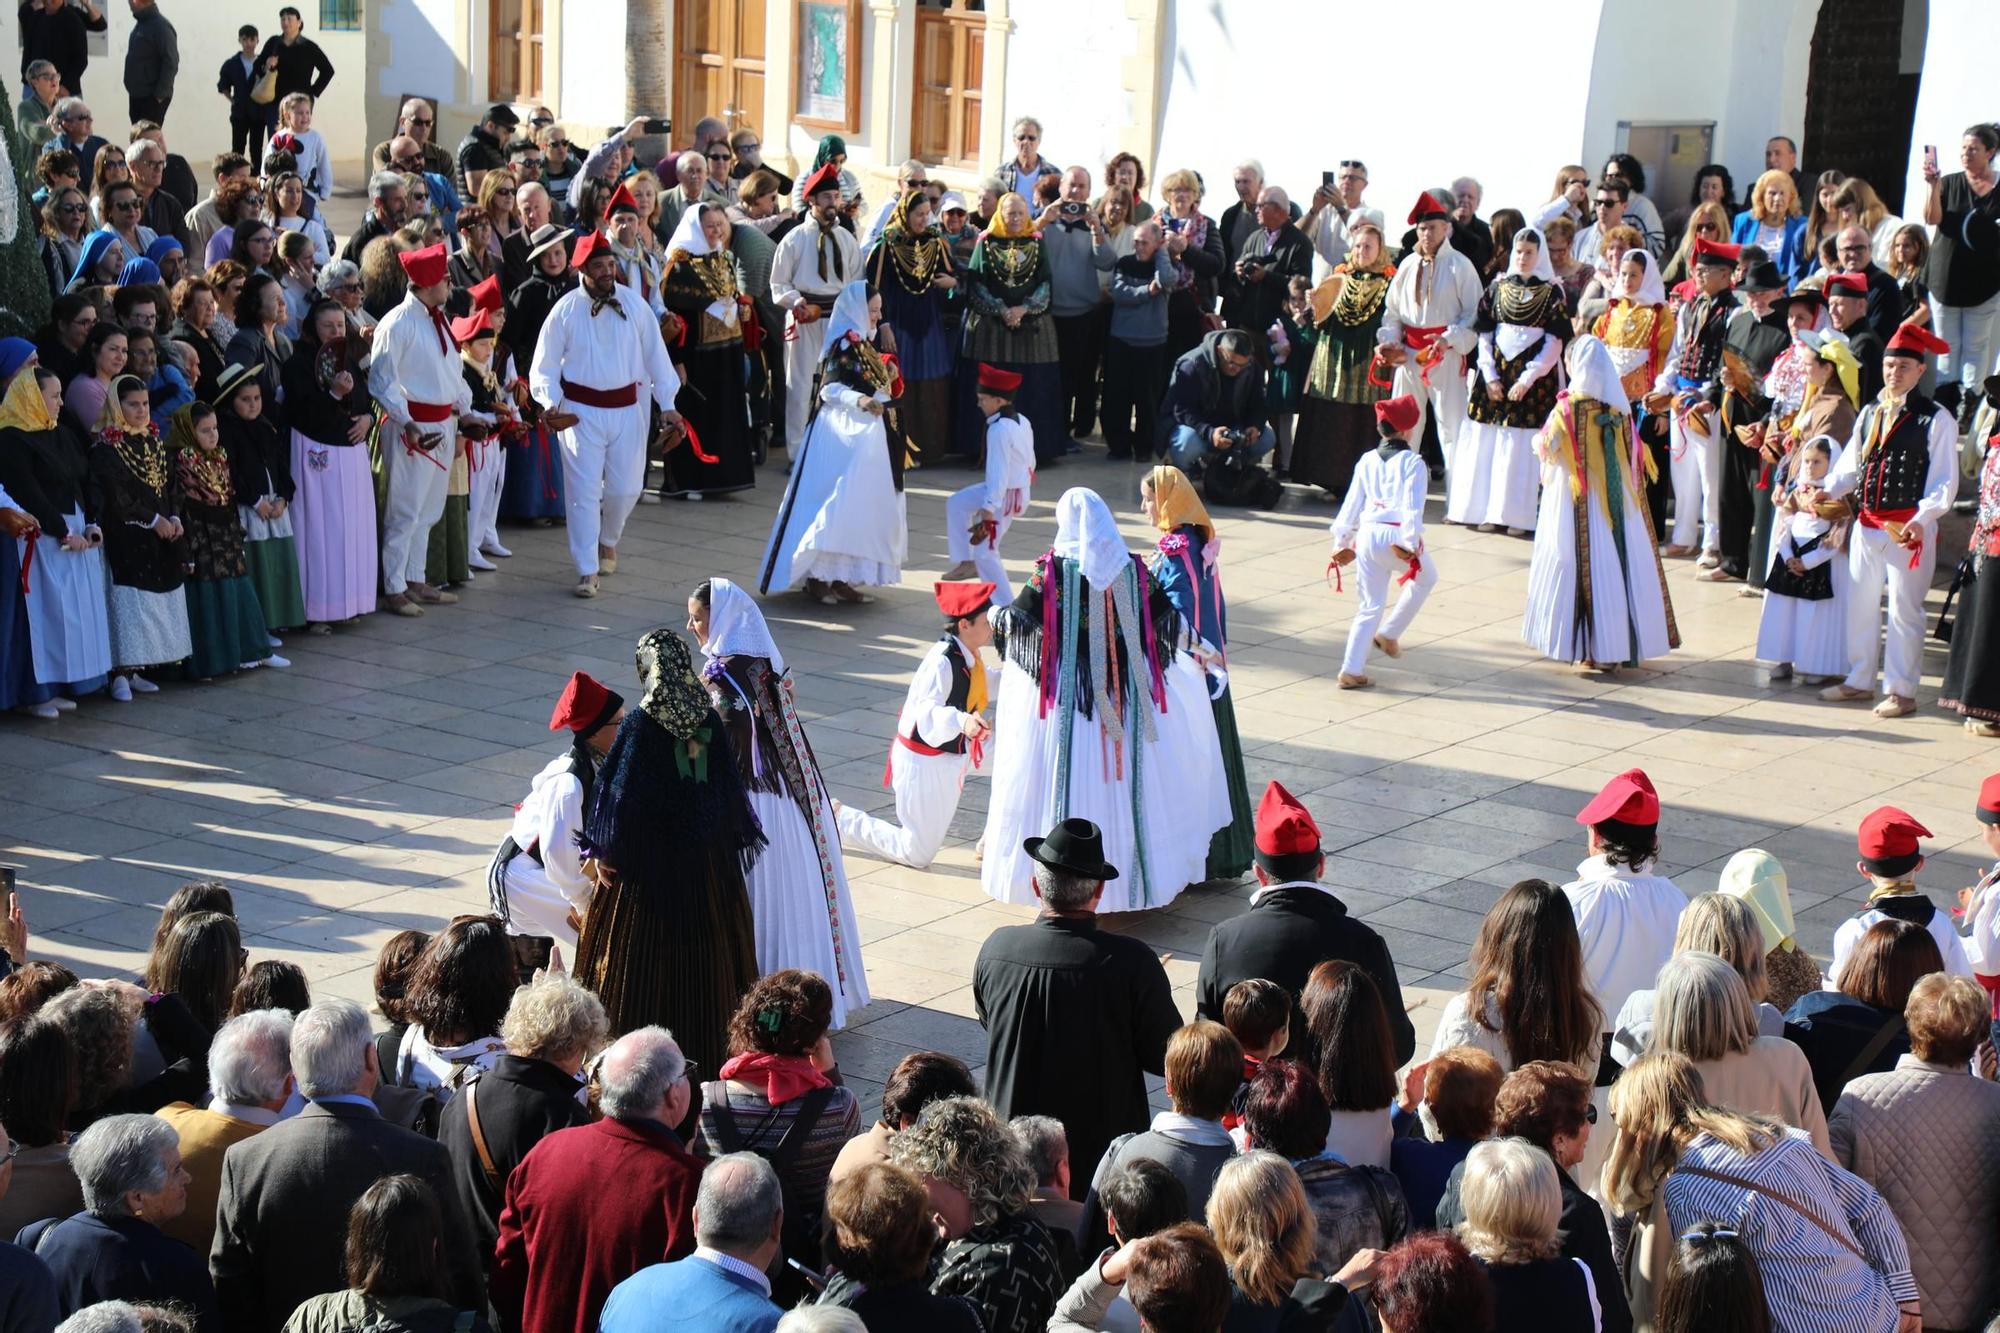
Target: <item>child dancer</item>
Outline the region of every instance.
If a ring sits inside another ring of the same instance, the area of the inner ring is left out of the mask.
[[[495,408],[480,403],[484,385],[474,384],[475,407],[494,412],[500,423],[497,433],[478,454],[478,465],[472,473],[468,521],[468,563],[471,570],[483,572],[495,569],[489,558],[506,558],[513,554],[498,541],[497,524],[505,479],[506,452],[501,443],[518,444],[527,431],[519,416],[517,402],[525,384],[506,344],[498,342],[484,360],[494,384]],[[498,275],[492,275],[469,289],[474,316],[485,315],[497,340],[507,318]]]
[[[1423,459],[1410,448],[1410,435],[1422,427],[1422,413],[1414,396],[1404,395],[1374,404],[1381,444],[1358,461],[1343,506],[1331,525],[1334,547],[1332,566],[1357,565],[1357,604],[1337,682],[1340,689],[1367,688],[1374,683],[1364,672],[1371,644],[1393,659],[1401,654],[1399,641],[1436,582],[1436,567],[1422,541],[1424,506],[1429,477]],[[1394,609],[1383,619],[1389,577],[1398,569],[1403,590]]]
[[[172,418],[176,493],[186,534],[186,554],[191,567],[185,588],[192,647],[189,674],[201,680],[261,665],[284,668],[290,662],[270,651],[269,634],[245,561],[245,535],[235,501],[229,457],[222,447],[215,410],[197,401],[179,409]]]
[[[220,438],[230,461],[232,483],[245,538],[245,562],[267,624],[270,648],[282,647],[274,632],[307,624],[290,508],[295,492],[288,443],[266,413],[258,369],[232,365],[223,372],[217,386],[215,407]]]
[[[108,616],[112,662],[111,698],[129,703],[134,693],[157,693],[158,687],[139,674],[142,667],[180,662],[191,654],[190,636],[183,584],[187,572],[184,533],[172,494],[172,468],[166,447],[151,419],[148,389],[138,377],[122,376],[113,381],[104,421],[90,453],[88,510],[101,526],[111,577]]]
[[[464,378],[472,394],[472,411],[461,416],[462,453],[454,463],[448,488],[446,516],[439,526],[445,529],[447,542],[454,542],[446,563],[455,571],[463,559],[469,581],[473,571],[491,571],[498,568],[481,555],[482,528],[490,530],[497,515],[499,471],[502,466],[501,434],[518,420],[496,372],[497,328],[490,310],[477,307],[470,316],[452,320],[451,331],[460,348]],[[455,512],[462,527],[456,534],[451,529]],[[466,495],[458,495],[462,471]]]
[[[1831,562],[1841,553],[1845,525],[1821,516],[1816,510],[1828,474],[1841,446],[1829,436],[1819,436],[1800,446],[1793,456],[1796,478],[1777,504],[1778,537],[1765,583],[1765,596],[1755,653],[1758,659],[1775,663],[1769,675],[1773,681],[1789,679],[1795,670],[1811,685],[1843,677],[1848,663],[1845,636],[1845,578],[1837,577]]]
[[[1014,398],[1022,383],[1022,375],[984,364],[979,367],[975,399],[987,424],[985,481],[958,491],[948,500],[946,517],[948,550],[955,563],[944,577],[946,581],[974,578],[994,584],[993,606],[1010,605],[1014,596],[999,555],[998,544],[1015,518],[1026,511],[1034,478],[1035,458],[1032,427],[1014,409]]]

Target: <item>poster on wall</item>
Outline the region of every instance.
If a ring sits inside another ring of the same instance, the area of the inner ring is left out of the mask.
[[[860,0],[799,0],[795,26],[796,101],[795,118],[799,125],[851,133],[859,128],[861,46],[860,41]]]

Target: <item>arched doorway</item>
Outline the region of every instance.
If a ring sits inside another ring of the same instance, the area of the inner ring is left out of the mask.
[[[1801,162],[1810,176],[1832,166],[1868,181],[1891,211],[1901,215],[1928,18],[1928,0],[1822,0],[1812,42]]]

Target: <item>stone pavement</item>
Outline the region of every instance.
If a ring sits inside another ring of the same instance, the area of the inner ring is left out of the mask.
[[[1919,715],[1889,723],[1764,679],[1749,658],[1759,602],[1669,569],[1684,649],[1652,667],[1600,681],[1534,659],[1518,640],[1530,544],[1438,525],[1427,536],[1441,581],[1396,661],[1374,664],[1375,690],[1339,693],[1332,683],[1354,598],[1323,583],[1329,502],[1294,488],[1275,514],[1220,513],[1236,705],[1253,793],[1278,778],[1310,806],[1326,833],[1328,882],[1388,939],[1426,1040],[1440,1004],[1460,984],[1482,913],[1518,878],[1569,879],[1584,850],[1573,812],[1613,772],[1645,766],[1664,798],[1664,869],[1691,893],[1711,888],[1730,853],[1756,844],[1785,861],[1805,942],[1819,954],[1860,897],[1852,836],[1859,816],[1882,801],[1903,804],[1938,833],[1925,882],[1946,896],[1975,878],[1981,857],[1972,808],[1977,787],[2000,757],[1935,708],[1936,644]],[[94,698],[57,723],[0,718],[0,752],[13,783],[0,813],[0,860],[20,865],[34,953],[91,974],[131,975],[140,966],[160,904],[186,878],[215,875],[233,886],[251,954],[299,961],[317,991],[368,1000],[374,954],[391,933],[485,908],[484,868],[529,777],[563,747],[545,728],[553,698],[572,669],[587,669],[633,697],[632,645],[647,628],[684,625],[686,593],[709,574],[751,581],[784,479],[774,464],[746,497],[640,507],[600,600],[574,600],[561,529],[506,528],[514,558],[420,620],[376,615],[326,638],[293,637],[290,669],[167,689],[125,706]],[[984,1050],[968,982],[981,940],[1029,913],[985,900],[972,858],[987,787],[974,779],[942,860],[928,872],[848,858],[874,1002],[835,1043],[868,1106],[895,1060],[912,1048],[943,1048],[979,1066]],[[795,673],[812,740],[839,799],[878,809],[891,803],[879,776],[909,672],[936,632],[929,583],[944,566],[943,501],[969,470],[910,473],[911,557],[904,584],[866,607],[823,608],[792,595],[768,599],[765,611]],[[1071,484],[1098,488],[1140,545],[1136,471],[1093,450],[1041,475],[1033,510],[1008,539],[1015,578],[1053,538],[1052,501]],[[1112,920],[1162,951],[1185,1009],[1208,925],[1243,908],[1245,885],[1192,889],[1167,909]]]

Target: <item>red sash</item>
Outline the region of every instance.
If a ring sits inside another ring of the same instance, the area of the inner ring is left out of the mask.
[[[431,404],[412,399],[408,401],[409,418],[413,422],[423,424],[435,424],[450,420],[454,414],[454,407],[449,404]]]
[[[563,377],[560,382],[564,399],[600,409],[613,409],[631,406],[637,402],[638,393],[636,382],[614,389],[598,389],[574,383]]]
[[[1857,523],[1864,528],[1885,530],[1888,523],[1907,524],[1918,510],[1912,508],[1885,510],[1860,509],[1857,515]],[[1908,567],[1913,570],[1919,568],[1922,551],[1921,538],[1916,546],[1912,548]]]

